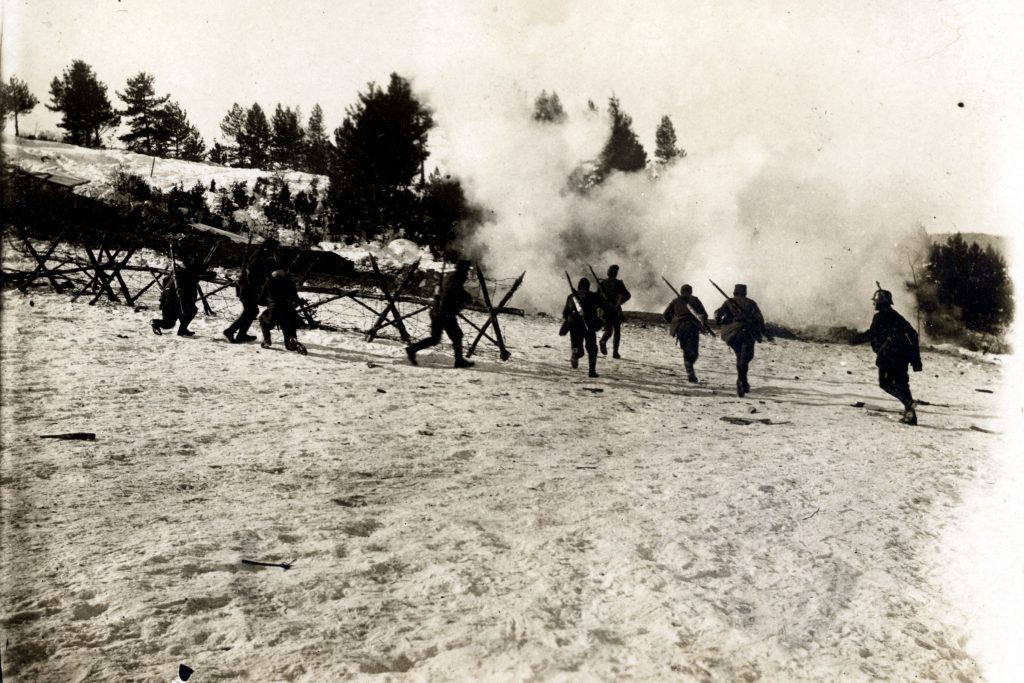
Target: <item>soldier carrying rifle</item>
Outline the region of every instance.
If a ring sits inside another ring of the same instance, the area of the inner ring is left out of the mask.
[[[589,377],[596,378],[600,375],[596,372],[597,356],[597,332],[603,327],[598,311],[602,311],[609,316],[615,314],[612,305],[602,296],[590,291],[590,282],[586,277],[579,279],[577,287],[573,288],[570,276],[566,274],[571,291],[563,308],[563,322],[559,335],[564,336],[569,334],[571,345],[570,363],[572,368],[577,368],[579,359],[586,353],[588,357]]]
[[[754,357],[755,344],[764,340],[773,341],[773,337],[767,332],[763,316],[756,302],[747,297],[747,286],[743,284],[735,284],[733,296],[729,297],[712,280],[711,282],[727,300],[715,313],[716,322],[721,326],[720,335],[735,353],[737,372],[737,395],[741,398],[750,391],[748,372],[750,362]]]
[[[699,341],[701,332],[714,336],[707,324],[707,313],[700,299],[693,295],[691,285],[683,284],[674,300],[668,305],[663,314],[665,320],[670,323],[670,332],[682,350],[688,383],[698,383],[694,368],[699,355]],[[675,294],[675,289],[666,281]]]
[[[607,343],[610,338],[613,342],[613,359],[621,358],[619,351],[621,336],[621,325],[623,316],[622,305],[631,299],[631,295],[622,280],[618,279],[619,265],[610,265],[607,271],[607,279],[599,280],[591,268],[600,293],[608,303],[606,307],[604,330],[599,342],[600,351],[602,355],[607,355]]]

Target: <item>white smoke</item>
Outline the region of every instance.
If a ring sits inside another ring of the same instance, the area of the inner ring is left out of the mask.
[[[520,105],[506,117],[477,121],[449,140],[450,160],[472,199],[490,210],[489,219],[474,236],[472,246],[480,251],[491,271],[506,273],[528,272],[520,304],[545,311],[556,311],[567,293],[563,270],[576,277],[588,275],[588,263],[603,277],[608,264],[616,263],[635,296],[630,308],[660,311],[672,297],[661,277],[678,286],[688,281],[709,306],[721,303],[708,278],[731,293],[733,283],[744,282],[772,320],[791,325],[826,324],[862,325],[871,315],[870,299],[877,281],[893,292],[905,311],[913,306],[903,284],[911,279],[909,262],[918,260],[925,236],[910,216],[902,215],[902,202],[890,206],[851,199],[835,181],[816,175],[813,168],[795,171],[791,160],[778,158],[755,139],[740,140],[723,150],[687,156],[653,178],[647,173],[615,174],[586,194],[568,191],[568,175],[584,160],[596,158],[608,132],[603,117],[584,118],[579,124],[554,125],[531,122],[528,109]]]

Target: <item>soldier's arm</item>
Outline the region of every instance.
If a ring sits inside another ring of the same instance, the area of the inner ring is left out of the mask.
[[[671,322],[674,317],[675,303],[674,301],[670,303],[663,313],[663,317],[666,322]]]
[[[624,284],[620,280],[619,284],[620,288],[620,293],[619,306],[625,303],[631,299],[631,294]]]

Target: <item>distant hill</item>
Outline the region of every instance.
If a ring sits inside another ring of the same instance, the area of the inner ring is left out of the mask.
[[[1009,256],[1009,237],[1002,235],[995,235],[991,234],[974,232],[968,233],[960,233],[968,245],[975,242],[983,249],[991,246],[1004,257]],[[933,233],[929,235],[933,243],[940,243],[945,244],[948,238],[956,233]]]

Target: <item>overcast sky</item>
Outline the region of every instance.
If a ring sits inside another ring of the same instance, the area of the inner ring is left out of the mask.
[[[1011,232],[1020,217],[1019,123],[1021,40],[1020,2],[853,1],[847,2],[640,2],[589,0],[518,2],[370,2],[98,0],[3,0],[3,75],[25,79],[42,104],[21,122],[21,131],[56,130],[57,115],[46,110],[49,82],[77,58],[93,66],[115,105],[128,77],[142,70],[154,74],[157,89],[180,102],[210,145],[219,134],[218,123],[232,103],[259,103],[270,113],[276,103],[301,106],[304,116],[319,102],[332,129],[368,81],[385,82],[392,70],[408,77],[434,109],[441,128],[432,140],[436,163],[446,166],[446,141],[500,109],[516,116],[515,101],[532,99],[541,89],[556,90],[572,116],[591,98],[604,110],[609,94],[617,94],[650,154],[656,125],[663,114],[672,117],[682,146],[692,155],[708,155],[748,139],[793,166],[828,170],[835,181],[877,172],[904,180],[932,202],[920,212],[928,230]]]

